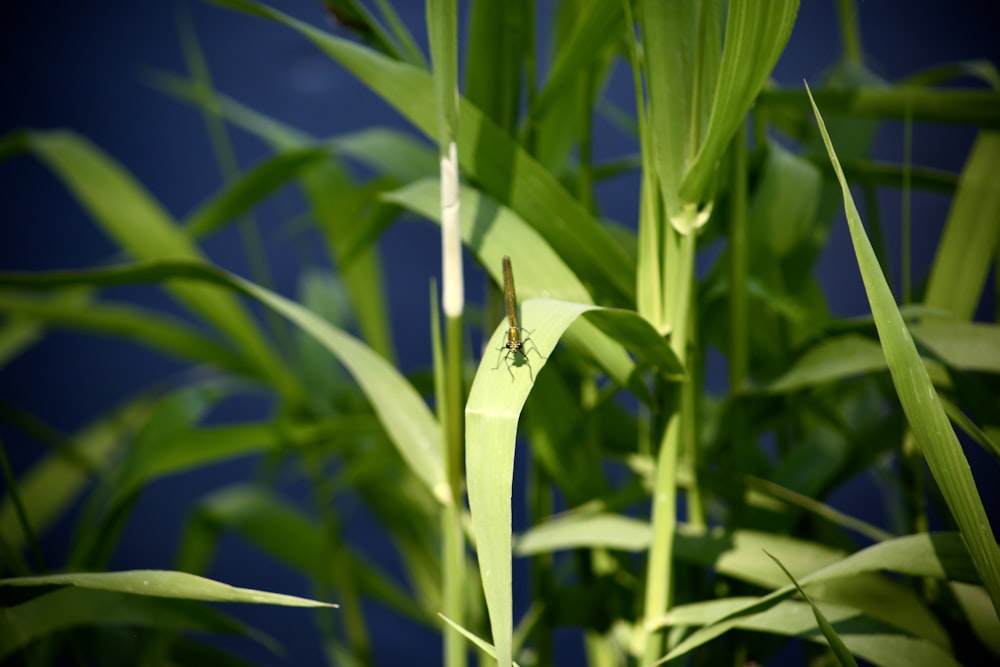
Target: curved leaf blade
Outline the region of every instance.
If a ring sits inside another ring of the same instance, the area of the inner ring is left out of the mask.
[[[500,665],[511,665],[513,622],[511,556],[511,500],[515,439],[520,413],[537,376],[563,333],[578,317],[593,315],[592,323],[599,327],[606,326],[630,337],[622,343],[641,352],[646,358],[663,360],[668,372],[681,366],[667,343],[648,322],[632,311],[604,309],[592,305],[545,299],[533,299],[522,303],[521,322],[531,327],[530,340],[526,340],[524,355],[511,361],[503,358],[507,323],[502,323],[491,337],[471,388],[466,407],[466,467],[469,503],[476,539],[482,582],[489,612],[492,633]]]
[[[72,586],[87,589],[157,597],[218,602],[235,602],[302,607],[334,607],[338,605],[294,596],[236,587],[213,580],[184,572],[161,570],[134,570],[118,572],[70,573],[0,579],[0,587],[29,587]]]
[[[813,111],[829,156],[840,183],[853,245],[880,339],[894,384],[905,414],[923,454],[959,527],[996,610],[1000,613],[1000,552],[966,458],[896,305],[895,300],[880,268],[816,104],[812,101]]]
[[[0,617],[0,659],[5,657],[34,641],[63,630],[89,625],[138,627],[162,630],[169,629],[231,635],[245,635],[262,644],[274,653],[280,652],[280,645],[269,636],[244,626],[222,613],[199,602],[187,600],[157,598],[72,587],[65,587],[50,593],[39,596],[13,607],[6,607]]]
[[[855,655],[882,667],[898,667],[947,665],[951,667],[958,667],[958,663],[950,653],[939,645],[925,639],[892,632],[883,624],[860,615],[857,609],[841,605],[822,604],[821,608],[838,632],[848,650]],[[804,603],[787,600],[765,611],[742,619],[733,627],[746,630],[791,637],[800,637],[809,641],[822,642],[815,629],[808,606]],[[672,625],[704,625],[747,602],[748,598],[727,598],[678,606],[669,611],[665,619]]]
[[[460,100],[458,138],[459,162],[463,170],[477,180],[490,194],[516,211],[549,242],[575,271],[595,287],[596,291],[618,303],[631,304],[634,300],[634,266],[618,243],[551,174],[464,97]],[[331,35],[281,12],[251,0],[211,0],[216,4],[278,22],[298,32],[357,77],[430,137],[437,137],[437,118],[432,77],[427,72],[408,64],[392,60],[374,51]]]
[[[37,274],[11,273],[0,274],[0,287],[6,286],[42,289],[73,285],[107,286],[176,280],[190,280],[217,285],[253,298],[296,324],[336,356],[358,382],[400,454],[414,473],[441,502],[451,502],[449,488],[445,480],[441,447],[440,427],[420,395],[395,368],[363,343],[327,322],[299,304],[244,279],[210,265],[192,261],[174,260],[144,263],[86,271]]]
[[[769,76],[788,40],[798,11],[799,0],[779,0],[767,2],[757,2],[753,0],[730,0],[728,9],[724,47],[706,133],[695,157],[681,182],[679,190],[682,198],[690,203],[703,201],[706,190],[720,160],[734,134],[744,121],[744,117]]]
[[[130,305],[120,305],[62,298],[52,299],[33,298],[3,291],[0,295],[0,311],[14,316],[23,315],[46,325],[82,330],[125,339],[182,359],[215,365],[240,374],[260,377],[259,369],[249,365],[246,360],[227,347],[201,334],[180,321],[153,311]]]
[[[961,319],[972,319],[983,292],[990,267],[994,263],[1000,243],[1000,189],[995,187],[996,174],[1000,171],[1000,132],[981,132],[975,142],[959,180],[959,185],[951,206],[945,228],[932,265],[925,296],[925,304],[930,307],[948,310]]]
[[[816,623],[841,665],[849,667],[857,667],[857,663],[850,651],[820,609],[804,591],[794,577],[777,558],[768,553],[767,555],[780,567],[812,610]]]
[[[105,232],[128,253],[139,260],[174,259],[203,260],[200,251],[175,224],[165,209],[128,171],[88,140],[69,131],[35,132],[10,134],[0,142],[0,154],[17,149],[29,151],[54,172]],[[214,289],[196,289],[189,286],[166,286],[180,301],[235,341],[252,363],[259,367],[285,396],[297,399],[301,397],[301,391],[294,378],[281,364],[248,314],[232,296]]]

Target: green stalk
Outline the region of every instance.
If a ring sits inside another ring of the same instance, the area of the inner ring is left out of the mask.
[[[673,591],[673,540],[676,529],[677,461],[681,443],[683,413],[675,403],[664,429],[657,460],[653,491],[652,520],[653,537],[649,552],[644,615],[646,622],[663,615],[672,605]],[[667,312],[672,326],[670,345],[680,361],[686,364],[695,246],[695,233],[681,234],[670,225],[663,225],[667,243],[669,276],[665,284],[673,288],[668,294]],[[650,664],[662,655],[664,631],[660,629],[646,633],[643,664]]]
[[[911,193],[912,131],[912,107],[907,101],[904,122],[903,169],[902,204],[901,208],[902,282],[902,296],[901,303],[906,304],[911,303],[912,298],[911,277],[912,273],[911,262],[911,213],[910,209]]]
[[[729,383],[731,396],[741,394],[746,387],[748,371],[748,346],[749,334],[747,316],[747,288],[748,260],[747,256],[748,178],[747,149],[743,133],[738,133],[732,143],[732,188],[730,212],[729,259],[730,286],[729,295]]]
[[[590,70],[580,76],[582,83],[578,88],[578,94],[580,114],[579,157],[579,164],[577,184],[577,197],[587,210],[592,212],[596,211],[596,204],[593,189],[592,141],[593,117],[592,110],[594,75]]]
[[[748,183],[748,152],[744,132],[738,132],[731,143],[732,165],[732,174],[729,241],[729,356],[728,375],[730,398],[733,405],[732,430],[732,464],[737,471],[745,471],[749,469],[746,461],[748,449],[751,445],[747,436],[747,420],[745,406],[742,396],[748,385],[748,343],[750,335],[748,325],[748,249],[747,232],[749,204]],[[741,523],[745,502],[744,494],[732,491],[726,499],[733,528]]]
[[[463,492],[464,431],[463,340],[464,289],[461,259],[461,237],[459,227],[459,177],[456,142],[458,126],[458,73],[457,0],[428,0],[426,9],[436,102],[441,179],[442,261],[442,304],[445,320],[444,379],[441,411],[445,473],[450,491],[450,501],[441,508],[442,546],[443,613],[459,626],[465,623],[464,591],[466,570],[461,515]],[[444,633],[444,664],[448,667],[464,667],[466,660],[465,640],[456,633],[446,629]]]
[[[653,148],[643,93],[644,87],[640,65],[641,59],[635,32],[635,22],[629,0],[622,0],[623,9],[628,35],[627,43],[632,71],[642,160],[637,268],[637,311],[662,333],[665,333],[662,290],[663,286],[659,236],[662,228],[659,213],[659,199],[655,168],[653,161]]]
[[[465,583],[466,577],[465,546],[461,518],[461,507],[455,502],[443,508],[441,515],[442,533],[443,604],[444,614],[453,620],[457,617],[459,622],[465,623]],[[449,667],[464,667],[466,663],[466,640],[458,633],[446,628],[444,632],[444,666]]]
[[[842,35],[842,46],[845,57],[852,62],[859,63],[863,62],[863,52],[861,44],[860,27],[858,20],[858,11],[854,0],[838,0],[837,5],[839,21]]]
[[[703,490],[699,482],[698,449],[698,423],[697,418],[698,402],[703,386],[703,362],[700,358],[700,348],[696,346],[697,333],[694,329],[696,325],[696,319],[692,311],[690,320],[691,330],[687,362],[689,378],[681,387],[682,441],[682,455],[691,467],[691,480],[686,491],[687,505],[687,521],[692,527],[701,528],[707,527]],[[696,305],[691,307],[696,310]]]

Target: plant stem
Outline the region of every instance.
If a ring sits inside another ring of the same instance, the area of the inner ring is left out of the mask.
[[[661,440],[654,480],[652,511],[653,537],[649,552],[644,619],[648,623],[665,613],[672,604],[673,588],[673,539],[676,527],[677,461],[681,440],[683,414],[675,395]],[[666,284],[673,288],[666,308],[672,327],[670,346],[682,363],[686,363],[695,245],[695,233],[681,234],[668,223],[663,225],[668,246],[668,279]],[[654,662],[662,651],[664,633],[662,629],[647,632],[643,656],[643,664]]]

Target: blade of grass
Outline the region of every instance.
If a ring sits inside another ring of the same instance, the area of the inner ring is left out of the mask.
[[[348,171],[334,159],[334,152],[341,149],[339,141],[322,142],[292,127],[254,111],[216,92],[208,99],[194,83],[175,75],[154,71],[147,75],[152,86],[200,108],[208,107],[214,113],[220,113],[230,122],[258,136],[281,153],[317,149],[328,153],[329,159],[314,165],[301,174],[301,182],[312,208],[311,214],[324,234],[330,254],[339,263],[340,274],[346,286],[363,338],[382,356],[391,360],[394,354],[378,254],[370,243],[359,247],[359,232],[367,233],[378,225],[368,220],[374,213],[367,209],[366,188],[354,184]],[[436,168],[436,161],[411,143],[401,147],[401,141],[390,141],[384,132],[360,133],[345,138],[342,149],[367,163],[374,163],[373,168],[393,167],[401,174],[421,173],[427,168]],[[215,212],[205,211],[207,220],[201,224],[208,225]],[[392,158],[386,155],[387,150],[397,150]],[[232,189],[241,189],[236,183]],[[211,209],[214,203],[205,205]]]
[[[964,168],[932,266],[924,300],[928,307],[949,311],[960,319],[967,320],[972,318],[986,286],[989,271],[995,260],[1000,243],[1000,189],[995,186],[996,175],[1000,170],[1000,132],[981,132],[975,142]]]
[[[562,96],[580,72],[591,66],[606,47],[615,44],[624,26],[624,15],[621,0],[598,0],[594,2],[580,3],[575,14],[573,27],[556,54],[544,85],[529,109],[529,114],[536,118],[544,114],[548,108]]]
[[[231,586],[214,580],[183,572],[160,570],[134,570],[120,572],[74,573],[54,574],[38,576],[0,579],[0,587],[35,587],[72,586],[88,589],[157,597],[220,602],[234,602],[303,607],[336,607],[337,605],[294,596]]]
[[[281,651],[280,645],[271,637],[242,625],[226,615],[199,602],[148,597],[73,587],[65,587],[52,593],[37,597],[14,607],[8,607],[0,618],[0,659],[29,644],[59,631],[79,626],[89,626],[170,629],[226,635],[242,635],[250,638],[277,654]]]
[[[798,10],[799,0],[782,0],[763,3],[752,0],[731,0],[728,4],[724,47],[720,63],[717,67],[718,82],[713,82],[711,101],[711,112],[701,140],[697,143],[697,154],[687,169],[679,186],[681,200],[688,202],[706,202],[710,181],[727,146],[743,123],[746,114],[761,90],[788,41]],[[708,47],[715,49],[717,44],[709,42]]]
[[[697,199],[693,202],[682,198],[679,191],[688,166],[698,150],[704,137],[720,59],[719,44],[721,17],[718,3],[691,2],[662,3],[655,0],[645,0],[637,7],[637,16],[640,22],[648,99],[648,125],[652,139],[653,159],[667,218],[684,234],[691,230],[687,225],[693,215],[687,210],[701,203]]]
[[[134,258],[149,260],[166,258],[203,259],[200,252],[174,223],[162,206],[119,164],[84,138],[67,131],[23,132],[4,137],[0,143],[0,155],[7,150],[30,151],[57,175],[104,231]],[[166,286],[169,291],[208,322],[234,340],[251,362],[258,366],[284,396],[297,402],[302,399],[301,389],[268,345],[253,320],[232,296],[213,289],[193,289],[189,286]]]
[[[943,666],[958,667],[959,663],[946,649],[928,640],[894,632],[884,624],[864,617],[856,609],[841,605],[824,604],[823,608],[851,653],[881,667]],[[786,600],[764,612],[741,619],[734,627],[744,630],[790,637],[799,637],[811,642],[824,643],[822,635],[817,632],[807,604]],[[666,616],[671,625],[691,626],[708,623],[728,610],[745,603],[746,598],[726,598],[722,599],[677,606]]]
[[[1000,615],[1000,553],[968,463],[897,307],[893,296],[880,271],[843,173],[815,102],[810,98],[816,119],[830,158],[840,181],[853,245],[880,339],[897,393],[920,448],[959,528],[996,609]]]
[[[372,406],[393,442],[414,473],[441,502],[448,502],[450,496],[444,476],[439,425],[417,392],[395,368],[361,342],[292,301],[239,277],[207,264],[181,260],[173,260],[78,272],[58,272],[36,275],[0,274],[0,286],[30,287],[43,289],[71,285],[107,286],[186,279],[219,286],[251,297],[295,323],[329,350],[352,374],[368,397]]]
[[[472,3],[469,11],[467,40],[468,52],[465,58],[465,93],[468,100],[481,110],[483,114],[509,135],[516,136],[517,124],[522,87],[525,55],[531,48],[534,4],[523,0],[513,0],[506,2],[488,2]]]
[[[72,438],[72,457],[58,451],[48,455],[22,475],[19,481],[19,489],[30,524],[37,534],[42,534],[72,505],[92,478],[107,470],[118,453],[122,438],[144,418],[152,404],[150,396],[142,396],[127,402],[84,428]],[[25,538],[18,528],[12,498],[4,497],[0,510],[0,538],[14,549],[23,548]]]
[[[300,177],[331,157],[330,149],[320,146],[283,151],[262,161],[245,173],[231,179],[221,192],[214,195],[186,218],[181,224],[192,238],[199,239],[214,233],[227,223],[246,213],[268,196],[292,180]]]
[[[824,109],[828,115],[856,118],[877,118],[903,121],[912,109],[912,122],[936,122],[952,124],[967,124],[990,130],[1000,129],[1000,92],[978,90],[930,89],[896,87],[873,88],[869,87],[843,91],[833,90],[817,91],[814,96],[816,103]],[[758,99],[758,108],[773,113],[784,110],[808,113],[809,97],[798,89],[771,89],[762,91]]]
[[[501,205],[487,195],[464,185],[461,189],[461,230],[464,243],[474,251],[497,285],[503,284],[499,269],[503,255],[509,255],[516,268],[518,294],[521,298],[544,297],[583,303],[593,303],[592,297],[581,281],[549,245],[513,211]],[[584,353],[619,385],[628,387],[645,401],[651,402],[652,398],[641,383],[636,382],[635,365],[621,346],[587,321],[578,321],[567,334],[566,343]],[[424,180],[387,195],[387,199],[435,221],[440,221],[440,213],[436,204],[437,185],[434,181]]]
[[[884,569],[912,576],[931,577],[955,581],[978,583],[979,577],[961,536],[955,533],[909,535],[879,543],[844,558],[839,558],[806,576],[799,575],[799,583],[805,587],[823,582],[825,586],[836,580]],[[787,585],[765,596],[736,604],[684,640],[660,660],[658,664],[680,657],[735,627],[746,618],[770,609],[796,592],[795,586]],[[932,636],[925,633],[932,630],[934,621],[931,615],[930,624],[915,617],[907,625],[919,623],[924,627],[914,632],[919,636]],[[939,628],[936,643],[947,645],[947,635]],[[887,590],[878,594],[886,603],[899,594],[898,590],[885,598]],[[848,593],[857,588],[854,581],[845,579]],[[914,605],[908,601],[897,613],[901,615]],[[899,618],[891,616],[881,619],[897,625]],[[761,545],[759,541],[756,545],[758,555]],[[822,588],[812,591],[816,596]]]
[[[629,304],[634,299],[633,268],[622,248],[558,182],[555,178],[471,103],[462,98],[459,109],[458,156],[461,167],[495,198],[511,207],[541,234],[577,272],[587,280],[602,297],[611,297],[615,303]],[[333,36],[260,3],[244,0],[211,0],[216,4],[278,22],[300,33],[381,96],[428,136],[435,136],[437,125],[431,76],[425,72],[404,63],[392,61],[372,51]]]
[[[827,641],[834,654],[841,665],[847,667],[857,667],[857,663],[853,656],[819,608],[805,592],[793,576],[777,558],[765,551],[768,556],[777,564],[796,588],[798,592],[805,600],[811,609],[817,624]]]
[[[601,309],[591,305],[544,299],[532,299],[522,304],[520,321],[532,328],[523,357],[514,359],[505,370],[502,355],[506,324],[502,323],[491,336],[471,389],[466,408],[466,464],[469,505],[476,537],[476,548],[498,662],[502,666],[510,665],[513,624],[511,557],[511,494],[516,430],[522,408],[535,381],[564,331],[580,316],[594,317],[596,326],[612,328],[626,346],[668,370],[680,367],[667,343],[647,322],[632,311]]]
[[[116,337],[142,344],[175,357],[213,365],[244,375],[253,376],[266,380],[248,361],[228,348],[202,335],[182,322],[150,310],[128,305],[86,302],[68,303],[61,293],[54,298],[40,298],[4,292],[0,294],[0,310],[13,316],[24,315],[48,326],[63,327],[97,333],[103,336]]]
[[[489,643],[468,630],[464,628],[442,614],[438,614],[448,625],[491,658],[497,659],[497,652],[495,647]],[[512,661],[513,667],[519,667],[517,661]]]

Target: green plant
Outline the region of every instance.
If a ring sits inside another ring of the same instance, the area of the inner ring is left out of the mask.
[[[442,632],[446,664],[465,665],[470,644],[501,664],[555,664],[554,629],[579,627],[593,665],[656,664],[684,656],[701,665],[766,660],[791,636],[809,640],[817,662],[858,656],[877,665],[954,664],[999,656],[1000,553],[952,423],[997,458],[1000,328],[971,320],[1000,245],[1000,193],[990,183],[1000,157],[998,92],[933,87],[958,73],[973,72],[996,88],[993,67],[941,68],[890,86],[863,69],[850,3],[841,3],[846,57],[813,96],[767,83],[799,10],[795,0],[715,2],[565,1],[556,20],[553,65],[537,90],[530,3],[475,2],[471,8],[463,99],[457,98],[457,4],[428,2],[431,69],[387,3],[379,3],[386,29],[356,2],[328,0],[328,10],[367,42],[363,47],[250,0],[216,0],[218,4],[287,25],[363,81],[438,144],[439,181],[430,152],[399,134],[378,131],[318,141],[213,91],[194,40],[186,41],[193,78],[158,73],[153,83],[203,109],[224,148],[223,120],[267,141],[275,155],[236,179],[184,221],[174,221],[122,167],[84,138],[65,131],[23,131],[2,138],[0,155],[31,154],[48,166],[133,261],[79,271],[0,275],[5,360],[15,357],[45,327],[68,327],[124,336],[213,370],[206,378],[142,394],[70,439],[16,481],[4,464],[9,489],[0,514],[5,574],[24,575],[1,580],[0,654],[36,661],[130,650],[133,661],[236,661],[179,630],[250,633],[201,601],[317,602],[234,589],[183,572],[204,572],[223,532],[232,531],[309,578],[319,599],[337,599],[340,609],[321,612],[328,657],[337,664],[370,663],[372,640],[359,602],[371,598]],[[324,307],[333,277],[311,272],[297,301],[206,262],[197,243],[293,179],[299,181],[351,307],[357,339]],[[269,480],[292,461],[315,498],[315,519],[285,501],[267,481],[222,488],[206,497],[186,528],[174,572],[78,573],[104,569],[132,507],[149,480],[261,452]],[[442,224],[444,323],[432,308],[433,376],[407,378],[396,369],[375,238],[404,210]],[[846,179],[872,193],[879,185],[953,192],[952,209],[923,291],[903,282],[899,308],[882,273],[889,256],[877,223],[868,241]],[[476,370],[466,351],[459,241],[499,285],[502,256],[513,258],[523,322],[537,354],[496,364],[507,323],[492,332]],[[962,122],[983,128],[959,178],[909,165],[879,165],[866,158],[877,119]],[[638,160],[592,165],[592,119],[611,65],[625,58],[636,82]],[[819,254],[844,209],[873,317],[848,320],[831,316],[814,274]],[[837,511],[821,500],[863,470],[883,469],[892,462],[890,501],[905,508],[889,532]],[[410,585],[403,588],[345,540],[336,500],[349,490],[393,541]],[[638,166],[642,175],[638,232],[598,219],[594,186],[599,180]],[[86,506],[65,574],[29,576],[41,567],[35,536],[78,501]],[[206,326],[200,327],[100,298],[106,286],[160,284]],[[267,419],[219,426],[202,423],[217,401],[250,388],[265,388],[276,404]],[[528,530],[512,536],[512,474],[518,426],[528,442]],[[512,557],[531,559],[531,606],[514,627]],[[721,396],[704,390],[708,348],[727,355],[730,389]],[[696,250],[713,243],[726,248],[701,280],[694,275]],[[357,184],[343,160],[358,160],[380,175]],[[129,645],[103,625],[141,627],[141,641]],[[256,301],[268,315],[263,325],[249,315],[240,297]],[[928,533],[933,505],[953,531]]]

